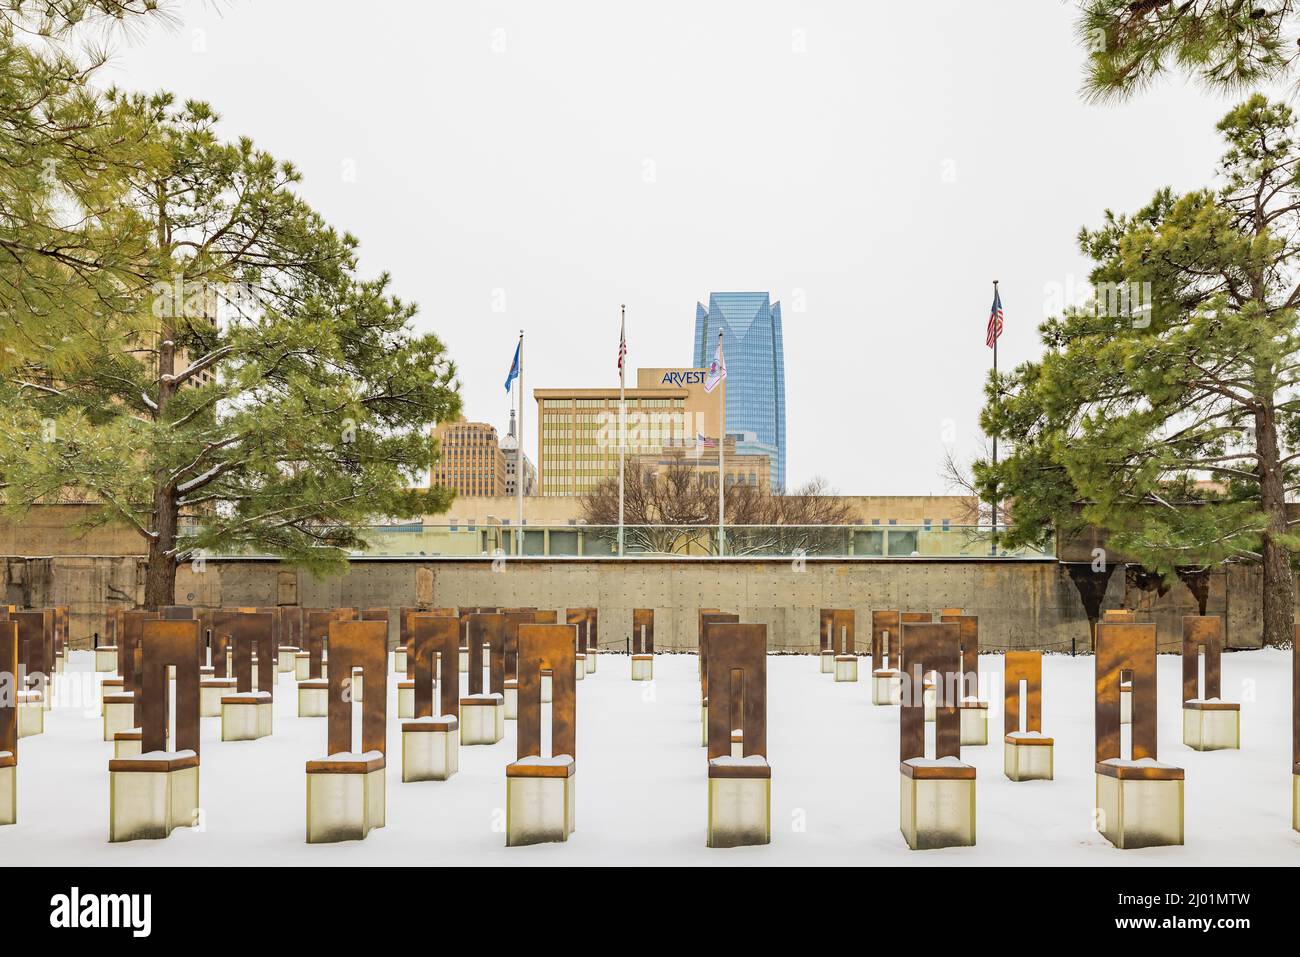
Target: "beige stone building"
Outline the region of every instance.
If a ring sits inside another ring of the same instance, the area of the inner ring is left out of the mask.
[[[717,441],[710,439],[705,441],[664,447],[655,453],[642,453],[628,458],[627,469],[638,468],[648,476],[659,475],[671,468],[683,466],[699,471],[709,485],[716,487],[719,462]],[[749,485],[770,489],[772,466],[770,457],[765,454],[737,453],[737,443],[733,435],[726,438],[721,459],[728,486]]]
[[[430,471],[430,485],[450,488],[460,496],[505,496],[507,489],[507,471],[506,458],[501,449],[496,428],[488,423],[466,421],[463,417],[457,421],[438,424],[434,433],[439,445],[438,458]]]
[[[620,435],[620,397],[618,388],[535,388],[539,422],[538,489],[539,496],[583,496],[609,477],[618,475]],[[721,432],[721,414],[725,406],[725,381],[711,393],[704,392],[704,370],[691,368],[638,369],[635,386],[624,389],[628,457],[661,455],[666,448],[694,445],[701,438],[717,440]]]
[[[958,528],[968,523],[973,501],[966,496],[841,496],[851,508],[850,524],[929,528],[940,531]],[[507,497],[458,497],[445,515],[424,517],[426,525],[515,524],[517,506],[514,499]],[[531,526],[577,525],[583,521],[582,499],[575,496],[536,496],[524,500],[524,522]]]

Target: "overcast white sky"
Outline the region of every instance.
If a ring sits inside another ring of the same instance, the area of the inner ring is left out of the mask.
[[[1078,97],[1083,56],[1073,36],[1074,4],[1063,0],[932,0],[928,3],[719,0],[684,2],[399,2],[395,0],[234,0],[177,3],[180,24],[121,43],[107,77],[119,85],[208,100],[221,114],[226,133],[245,136],[304,171],[303,195],[332,222],[360,236],[365,270],[392,272],[395,292],[421,305],[420,325],[439,334],[460,367],[466,415],[506,427],[510,405],[502,387],[519,328],[527,330],[528,448],[535,459],[535,387],[615,386],[619,303],[628,304],[629,366],[689,365],[695,303],[716,290],[767,290],[784,305],[789,473],[792,485],[820,474],[845,494],[945,493],[939,467],[948,440],[966,457],[979,446],[977,414],[990,354],[983,340],[994,278],[1001,279],[1006,320],[999,360],[1008,366],[1039,354],[1036,326],[1063,289],[1081,293],[1087,270],[1074,241],[1080,225],[1097,223],[1104,208],[1133,210],[1163,184],[1186,190],[1209,183],[1220,149],[1213,126],[1229,106],[1174,77],[1126,105],[1088,106]]]

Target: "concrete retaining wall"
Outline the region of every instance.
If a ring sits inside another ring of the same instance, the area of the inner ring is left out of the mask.
[[[868,647],[871,609],[932,611],[955,606],[979,616],[982,645],[990,651],[1031,647],[1054,652],[1089,651],[1089,627],[1084,606],[1064,566],[1054,562],[984,561],[686,561],[552,561],[523,559],[516,561],[359,561],[344,574],[320,580],[303,571],[271,561],[209,561],[198,568],[182,564],[177,579],[178,604],[261,606],[292,603],[307,606],[497,605],[554,608],[593,605],[599,607],[601,647],[620,651],[628,638],[633,607],[653,607],[656,612],[656,645],[663,650],[693,650],[697,643],[696,608],[717,607],[738,612],[743,620],[766,623],[773,652],[808,652],[817,649],[818,609],[847,606],[856,610],[858,642]],[[84,645],[101,625],[107,601],[138,603],[143,596],[143,564],[138,557],[4,558],[3,600],[20,605],[65,604],[70,606],[72,642]],[[1225,615],[1228,645],[1246,648],[1260,645],[1259,580],[1256,570],[1233,566],[1212,576],[1208,613]],[[1161,651],[1178,651],[1182,615],[1198,613],[1191,591],[1177,582],[1163,596],[1127,585],[1122,566],[1109,579],[1103,608],[1134,607],[1156,620]]]

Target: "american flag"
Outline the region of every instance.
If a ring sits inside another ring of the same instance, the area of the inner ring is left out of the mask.
[[[1003,310],[998,289],[995,283],[995,290],[993,302],[987,328],[986,339],[986,345],[990,348],[994,348],[996,341],[1003,332]]]
[[[627,352],[627,347],[625,333],[625,312],[621,318],[620,338],[618,360],[618,368],[621,379],[624,372],[625,359]]]

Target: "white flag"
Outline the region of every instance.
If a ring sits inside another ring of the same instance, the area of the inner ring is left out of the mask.
[[[727,373],[723,353],[722,335],[720,334],[714,358],[706,374],[704,385],[706,393],[711,393],[717,386],[720,381],[726,377]]]

